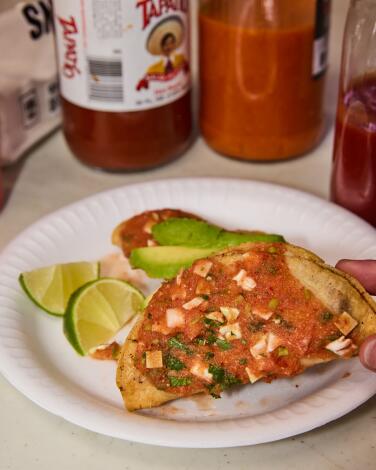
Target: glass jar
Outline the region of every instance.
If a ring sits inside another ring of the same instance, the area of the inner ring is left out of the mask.
[[[290,158],[305,153],[314,147],[320,139],[323,127],[323,97],[327,52],[327,36],[329,25],[330,0],[201,0],[199,20],[200,28],[200,122],[202,134],[209,145],[215,150],[228,156],[253,160],[270,160]]]
[[[336,123],[331,186],[331,199],[335,202],[354,212],[376,226],[376,2],[372,0],[352,0],[348,14],[344,36],[341,73]]]
[[[54,0],[54,10],[62,101],[64,135],[73,153],[83,162],[92,166],[114,171],[142,170],[161,165],[180,155],[189,145],[192,132],[189,51],[189,0],[155,4],[149,1],[117,0]]]

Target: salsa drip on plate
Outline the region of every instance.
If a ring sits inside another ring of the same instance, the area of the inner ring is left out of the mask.
[[[182,396],[204,391],[218,397],[222,391],[236,384],[253,383],[260,379],[269,382],[278,377],[290,377],[303,371],[311,361],[324,362],[339,356],[351,357],[357,350],[351,339],[344,337],[357,326],[357,322],[347,313],[336,314],[328,309],[290,273],[284,253],[286,249],[284,243],[260,243],[251,250],[227,252],[213,257],[196,261],[191,268],[181,272],[174,280],[165,283],[153,296],[145,310],[143,322],[139,333],[135,365],[157,388]]]

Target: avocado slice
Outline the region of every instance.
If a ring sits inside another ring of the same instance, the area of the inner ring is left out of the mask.
[[[130,262],[133,268],[143,269],[150,278],[159,278],[170,279],[176,276],[181,268],[186,268],[192,265],[195,260],[206,257],[213,253],[214,249],[210,248],[196,248],[177,246],[159,246],[153,247],[138,248],[131,251]]]
[[[171,218],[163,222],[154,225],[152,229],[153,236],[158,243],[163,246],[182,246],[187,247],[220,249],[237,245],[247,242],[285,242],[284,238],[280,235],[272,234],[266,234],[258,232],[235,232],[227,231],[219,227],[203,221],[186,218]]]
[[[177,275],[180,269],[190,267],[195,260],[206,257],[213,253],[228,247],[236,246],[248,242],[285,242],[284,238],[280,235],[255,232],[235,232],[227,231],[219,227],[200,220],[185,218],[171,218],[153,226],[152,230],[153,238],[162,246],[137,248],[131,251],[130,260],[132,267],[143,269],[149,277],[170,279]]]
[[[152,227],[152,233],[155,240],[162,246],[183,246],[188,247],[203,248],[215,246],[218,238],[223,229],[203,221],[186,218],[171,218],[160,223],[156,224]]]
[[[283,236],[276,234],[271,234],[259,232],[232,232],[223,230],[220,234],[217,240],[216,247],[223,248],[240,245],[240,244],[250,242],[263,242],[267,243],[282,242],[286,242]]]

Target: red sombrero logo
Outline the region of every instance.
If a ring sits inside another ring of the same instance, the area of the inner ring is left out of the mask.
[[[165,19],[160,22],[153,28],[148,37],[146,43],[146,49],[151,55],[160,57],[160,60],[151,65],[144,76],[139,82],[137,86],[137,90],[148,89],[151,81],[165,82],[174,79],[180,72],[189,73],[189,64],[185,56],[177,51],[183,43],[185,36],[185,31],[184,24],[178,16],[174,16]]]

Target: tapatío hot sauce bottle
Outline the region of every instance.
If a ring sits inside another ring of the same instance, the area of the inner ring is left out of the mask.
[[[108,0],[104,1],[84,0],[54,0],[54,13],[63,116],[63,130],[70,149],[79,160],[88,165],[112,171],[143,170],[163,164],[175,158],[188,148],[192,135],[189,51],[189,0],[181,0],[168,3],[158,0]]]

